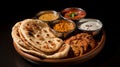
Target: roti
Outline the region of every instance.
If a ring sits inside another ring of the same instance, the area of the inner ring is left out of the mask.
[[[70,47],[70,45],[66,44],[64,44],[63,40],[55,36],[51,30],[51,28],[45,23],[39,20],[33,19],[26,19],[20,22],[18,22],[13,26],[12,31],[12,37],[14,42],[17,46],[18,47],[23,51],[30,54],[36,55],[40,57],[49,58],[61,58],[66,57],[69,51]]]

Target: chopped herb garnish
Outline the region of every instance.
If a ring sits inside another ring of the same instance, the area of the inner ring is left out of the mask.
[[[74,12],[68,15],[71,17],[74,18],[77,14],[78,13]]]

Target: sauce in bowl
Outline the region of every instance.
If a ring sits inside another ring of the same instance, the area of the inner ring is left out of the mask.
[[[58,19],[59,17],[59,16],[58,12],[57,12],[53,10],[47,10],[45,11],[40,11],[37,15],[38,19],[42,20],[43,21],[53,21]]]
[[[78,20],[86,16],[86,13],[83,9],[79,8],[67,8],[62,11],[62,16],[67,19],[74,20]]]
[[[41,20],[46,21],[56,20],[58,17],[58,16],[52,13],[46,13],[42,15],[38,18]]]

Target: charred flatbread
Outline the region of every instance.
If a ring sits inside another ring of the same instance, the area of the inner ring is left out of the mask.
[[[50,29],[50,27],[45,23],[39,20],[31,19],[27,19],[20,22],[18,22],[13,26],[12,30],[12,34],[11,32],[13,40],[13,41],[17,46],[18,47],[23,51],[27,53],[36,55],[40,57],[47,58],[61,58],[66,57],[69,51],[70,47],[70,45],[66,44],[64,44],[63,40],[59,38],[58,38],[54,35]]]

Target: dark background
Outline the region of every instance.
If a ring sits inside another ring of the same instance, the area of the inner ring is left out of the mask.
[[[53,10],[60,11],[65,8],[70,7],[79,7],[84,9],[87,13],[86,19],[87,18],[95,18],[101,20],[103,23],[104,27],[103,27],[106,33],[106,40],[105,45],[101,52],[96,56],[92,59],[82,64],[75,65],[75,66],[79,66],[83,67],[87,66],[88,67],[106,67],[115,66],[119,65],[120,59],[120,54],[119,33],[119,22],[116,21],[120,18],[117,19],[118,12],[117,3],[116,5],[115,1],[107,1],[107,2],[100,0],[64,0],[42,0],[40,1],[27,1],[29,2],[21,1],[13,1],[15,2],[4,1],[0,2],[0,67],[37,67],[37,65],[30,63],[25,60],[20,56],[19,55],[15,50],[12,43],[11,32],[12,26],[17,22],[27,18],[32,18],[38,12],[44,10]]]

